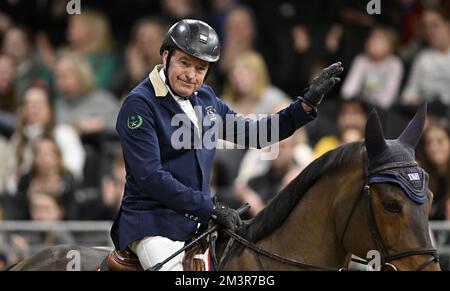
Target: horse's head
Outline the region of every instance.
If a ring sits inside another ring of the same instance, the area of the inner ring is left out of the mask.
[[[436,250],[432,247],[428,226],[428,216],[432,201],[432,195],[428,188],[428,174],[418,166],[415,160],[415,149],[423,131],[426,115],[426,103],[418,111],[416,115],[397,140],[385,140],[377,112],[373,112],[369,118],[366,127],[366,145],[368,161],[368,181],[364,191],[368,198],[367,208],[369,225],[371,230],[372,243],[380,253],[382,266],[400,270],[440,270],[437,261]]]

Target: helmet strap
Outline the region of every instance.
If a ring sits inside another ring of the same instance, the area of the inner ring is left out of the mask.
[[[175,92],[172,87],[171,87],[169,78],[169,74],[168,74],[171,61],[173,55],[175,51],[175,48],[169,48],[168,50],[168,54],[166,63],[166,67],[164,71],[165,76],[166,78],[165,82],[168,87],[169,87],[172,92]]]
[[[215,64],[216,63],[209,63],[208,65],[208,69],[206,75],[205,73],[204,81],[205,83],[208,78],[210,74],[210,72],[215,68],[213,68]]]
[[[173,48],[169,48],[168,50],[168,54],[166,62],[166,67],[164,71],[164,73],[166,77],[166,83],[170,88],[168,72],[169,70],[171,60],[173,55],[175,51],[175,49]]]

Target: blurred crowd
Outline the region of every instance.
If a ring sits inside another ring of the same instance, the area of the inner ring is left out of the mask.
[[[369,15],[366,11],[368,0],[266,0],[173,0],[81,1],[81,14],[69,15],[66,10],[67,0],[2,0],[0,4],[0,220],[24,220],[47,221],[72,220],[113,220],[120,203],[125,179],[124,159],[114,128],[120,104],[134,86],[148,76],[153,67],[161,62],[159,51],[165,33],[172,23],[182,18],[194,18],[206,21],[216,29],[222,42],[221,61],[212,67],[207,81],[221,98],[241,114],[269,114],[277,112],[302,94],[314,76],[332,62],[342,61],[346,71],[341,86],[328,95],[320,106],[319,119],[281,143],[279,158],[268,162],[261,158],[262,152],[254,150],[217,150],[211,186],[218,198],[236,207],[246,201],[252,205],[249,217],[256,215],[274,196],[314,159],[343,144],[364,139],[365,119],[372,108],[378,108],[388,138],[396,138],[421,103],[425,101],[429,103],[429,117],[417,157],[430,176],[430,188],[435,196],[430,218],[434,220],[450,220],[450,0],[381,0],[381,14]],[[47,244],[69,243],[74,241],[69,233],[46,233],[35,236],[18,233],[0,237],[0,245],[9,245],[16,249],[25,249],[38,240]],[[15,253],[4,255],[0,247],[0,263],[19,259]]]

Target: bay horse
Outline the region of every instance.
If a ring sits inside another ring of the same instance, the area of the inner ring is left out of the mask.
[[[423,105],[398,140],[385,140],[377,112],[372,113],[367,123],[365,141],[345,145],[329,152],[313,162],[273,199],[270,204],[243,228],[232,244],[226,235],[218,237],[216,250],[217,258],[223,258],[219,270],[339,270],[347,267],[352,254],[365,259],[370,251],[377,250],[380,255],[381,269],[406,270],[440,270],[438,260],[429,235],[428,216],[433,196],[428,189],[427,174],[415,164],[414,151],[424,126],[427,105]],[[108,255],[108,250],[77,246],[58,246],[46,249],[19,263],[10,270],[66,270],[70,258],[66,254],[76,249],[80,254],[80,270],[97,270]],[[401,177],[411,177],[409,182]]]

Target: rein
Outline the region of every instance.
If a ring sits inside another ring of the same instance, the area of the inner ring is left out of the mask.
[[[275,253],[272,253],[259,247],[258,246],[232,231],[228,230],[223,230],[231,237],[230,241],[234,242],[235,241],[249,249],[251,249],[256,255],[261,255],[284,264],[293,266],[301,268],[305,268],[324,271],[341,271],[344,269],[340,269],[331,267],[325,267],[306,263],[293,259],[281,256]],[[229,251],[233,245],[233,242],[228,244],[218,268],[219,271],[223,266],[226,261],[225,259]],[[260,261],[259,257],[257,256],[257,260],[259,261],[260,269],[264,270]]]

